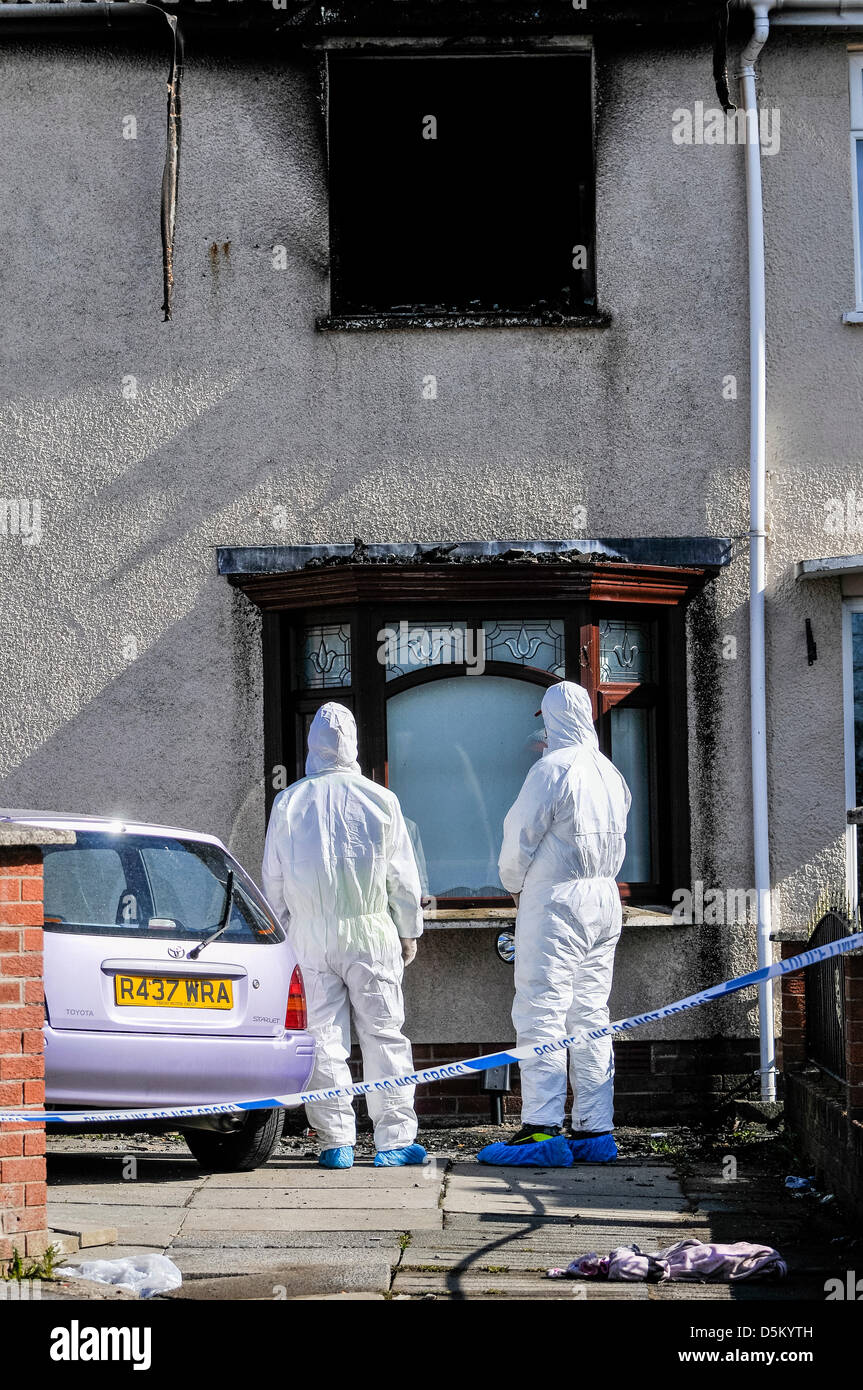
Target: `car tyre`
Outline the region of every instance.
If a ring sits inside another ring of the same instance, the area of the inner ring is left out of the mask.
[[[240,1128],[227,1132],[199,1129],[185,1131],[184,1137],[191,1152],[202,1168],[216,1172],[244,1172],[254,1170],[267,1162],[280,1141],[285,1113],[279,1108],[249,1112]]]

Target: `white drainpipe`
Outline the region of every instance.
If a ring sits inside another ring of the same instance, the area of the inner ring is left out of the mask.
[[[772,960],[766,725],[767,716],[765,620],[766,550],[766,309],[763,210],[759,124],[754,66],[769,35],[769,4],[754,3],[754,33],[742,55],[741,93],[747,126],[745,150],[749,283],[750,362],[750,705],[754,867],[758,909],[758,966],[765,966]],[[775,1045],[772,980],[759,985],[760,1068],[762,1101],[774,1101],[776,1096]]]

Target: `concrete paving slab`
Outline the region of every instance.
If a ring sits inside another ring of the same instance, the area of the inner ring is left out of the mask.
[[[390,1265],[378,1258],[346,1259],[339,1265],[316,1261],[305,1265],[271,1266],[267,1269],[227,1277],[190,1279],[166,1296],[174,1300],[230,1300],[283,1301],[302,1296],[314,1297],[347,1292],[370,1292],[382,1294],[389,1291],[391,1276]]]
[[[386,1294],[364,1291],[355,1291],[353,1292],[341,1292],[333,1294],[324,1294],[298,1295],[293,1297],[288,1301],[385,1301]]]
[[[557,1237],[542,1233],[519,1235],[489,1227],[462,1233],[462,1240],[441,1239],[437,1233],[417,1233],[405,1251],[401,1262],[403,1268],[438,1264],[444,1267],[483,1265],[489,1264],[517,1269],[564,1267],[574,1259],[595,1251],[603,1255],[621,1244],[638,1244],[642,1249],[653,1250],[673,1242],[663,1233],[630,1226],[611,1229],[556,1227]],[[703,1238],[708,1232],[685,1229],[673,1231],[673,1238]]]
[[[228,1202],[233,1209],[277,1211],[288,1210],[340,1210],[347,1211],[388,1209],[409,1212],[438,1208],[439,1193],[437,1187],[362,1189],[339,1186],[320,1190],[309,1188],[246,1189],[234,1191],[229,1194],[223,1189],[203,1188],[191,1201],[189,1210],[222,1209]]]
[[[676,1178],[666,1168],[618,1169],[614,1167],[566,1169],[483,1169],[475,1165],[456,1164],[447,1180],[444,1211],[489,1215],[496,1213],[570,1217],[583,1214],[602,1216],[625,1212],[637,1219],[653,1212],[688,1214],[688,1203]]]
[[[107,1206],[143,1205],[163,1208],[172,1207],[182,1207],[187,1203],[202,1184],[156,1184],[140,1182],[123,1182],[92,1185],[75,1184],[77,1185],[57,1184],[48,1187],[48,1204],[59,1204],[65,1207],[80,1204]]]
[[[449,1177],[450,1186],[496,1180],[528,1188],[538,1185],[542,1187],[550,1185],[560,1191],[593,1191],[605,1193],[629,1192],[647,1189],[655,1190],[658,1196],[670,1191],[676,1195],[681,1192],[680,1184],[673,1170],[664,1166],[643,1165],[627,1167],[618,1164],[578,1165],[570,1168],[527,1167],[522,1168],[459,1162],[453,1165]]]
[[[312,1209],[299,1210],[294,1208],[258,1210],[230,1208],[194,1209],[184,1213],[183,1235],[206,1231],[292,1230],[309,1231],[386,1230],[400,1232],[410,1229],[439,1229],[443,1223],[440,1209],[414,1210],[408,1211],[404,1209],[352,1210],[343,1209],[333,1210]]]
[[[390,1247],[371,1247],[364,1253],[359,1247],[348,1251],[339,1243],[331,1248],[303,1246],[292,1249],[271,1247],[255,1249],[230,1249],[218,1248],[179,1250],[171,1248],[170,1257],[186,1277],[238,1276],[270,1269],[275,1265],[283,1267],[326,1265],[336,1269],[364,1260],[366,1264],[387,1268],[391,1272],[398,1264],[401,1251],[397,1244]]]
[[[41,1301],[83,1300],[92,1301],[140,1301],[138,1295],[114,1286],[85,1279],[73,1278],[68,1280],[46,1281],[41,1292]]]
[[[390,1258],[393,1251],[398,1252],[401,1247],[395,1235],[389,1230],[290,1230],[276,1231],[272,1230],[252,1231],[246,1229],[238,1231],[198,1231],[188,1235],[185,1230],[172,1242],[172,1254],[185,1250],[202,1252],[210,1249],[241,1250],[266,1250],[283,1252],[271,1262],[287,1261],[287,1252],[303,1248],[341,1251],[348,1250],[377,1250],[383,1258]],[[423,1239],[434,1233],[426,1232]]]
[[[690,1215],[676,1202],[645,1198],[628,1200],[597,1196],[590,1200],[574,1200],[569,1194],[547,1193],[543,1195],[499,1192],[447,1193],[444,1200],[444,1209],[447,1213],[480,1214],[487,1216],[502,1214],[539,1217],[549,1216],[566,1219],[580,1218],[620,1222],[623,1218],[641,1222],[656,1214],[671,1224],[685,1222]]]
[[[57,1217],[56,1212],[51,1222],[51,1227],[61,1237],[68,1236],[74,1240],[78,1249],[84,1249],[89,1247],[113,1244],[118,1238],[117,1228],[103,1225],[96,1226],[91,1222],[80,1224],[66,1217]]]
[[[685,1202],[676,1198],[653,1197],[649,1194],[627,1197],[610,1197],[606,1194],[580,1195],[573,1193],[559,1193],[548,1187],[544,1192],[524,1193],[511,1189],[486,1187],[468,1191],[447,1189],[442,1205],[446,1212],[481,1212],[491,1216],[493,1212],[517,1212],[529,1216],[577,1216],[583,1213],[599,1216],[620,1215],[624,1212],[631,1212],[635,1220],[639,1213],[661,1212],[671,1218],[689,1215]]]
[[[299,1162],[275,1164],[271,1161],[268,1165],[248,1173],[228,1174],[215,1174],[207,1178],[207,1187],[214,1189],[237,1191],[259,1188],[263,1189],[309,1187],[328,1190],[339,1187],[363,1189],[379,1187],[384,1184],[391,1188],[411,1188],[417,1185],[435,1187],[439,1186],[447,1172],[448,1164],[444,1162],[431,1163],[417,1167],[375,1169],[371,1162],[360,1163],[348,1170],[324,1170],[315,1162]]]
[[[109,1209],[112,1226],[118,1228],[136,1224],[156,1226],[169,1229],[176,1234],[182,1225],[186,1212],[186,1208],[146,1204],[137,1205],[133,1204],[123,1205],[115,1204]],[[48,1224],[53,1229],[66,1232],[74,1232],[83,1228],[98,1230],[105,1227],[105,1208],[99,1204],[56,1204],[48,1202]],[[97,1243],[108,1243],[106,1238]]]
[[[501,1185],[513,1191],[529,1194],[551,1191],[576,1201],[601,1202],[605,1205],[611,1205],[618,1200],[623,1202],[656,1201],[684,1203],[685,1197],[677,1181],[665,1178],[661,1182],[641,1183],[631,1180],[620,1182],[609,1181],[592,1183],[574,1180],[564,1173],[559,1180],[543,1175],[528,1174],[516,1178],[503,1174],[493,1176],[481,1172],[473,1175],[450,1175],[447,1185],[449,1189],[481,1192]]]
[[[50,1239],[50,1242],[54,1247],[56,1253],[64,1255],[71,1255],[76,1254],[80,1247],[80,1243],[77,1236],[72,1234],[53,1231],[49,1230],[48,1234]]]
[[[165,1247],[136,1244],[115,1245],[111,1244],[89,1248],[77,1252],[72,1256],[63,1260],[63,1266],[75,1266],[85,1261],[101,1259],[110,1260],[128,1258],[134,1258],[155,1253],[165,1253]]]
[[[505,1245],[451,1252],[431,1251],[423,1246],[411,1247],[406,1251],[399,1267],[403,1271],[419,1269],[461,1270],[467,1273],[500,1270],[507,1272],[544,1272],[553,1267],[565,1268],[575,1258],[589,1252],[576,1250],[571,1245],[566,1248],[539,1250],[514,1249]]]
[[[487,1299],[502,1298],[556,1300],[582,1302],[613,1298],[644,1302],[648,1300],[648,1286],[644,1284],[611,1285],[604,1283],[589,1285],[580,1281],[552,1280],[538,1274],[533,1276],[503,1272],[454,1275],[450,1276],[399,1270],[393,1284],[393,1293],[418,1297],[429,1296],[468,1299]]]
[[[557,1240],[556,1231],[580,1232],[590,1230],[598,1243],[597,1249],[610,1240],[609,1249],[616,1243],[643,1243],[635,1236],[623,1241],[617,1237],[636,1230],[648,1241],[660,1242],[659,1248],[692,1234],[701,1239],[710,1238],[711,1226],[707,1218],[696,1214],[660,1212],[643,1213],[590,1211],[583,1216],[550,1214],[543,1216],[521,1212],[476,1212],[468,1213],[446,1210],[445,1215],[446,1229],[450,1232],[468,1232],[477,1227],[477,1237],[487,1237],[489,1229],[499,1228],[500,1235],[507,1230],[541,1228],[549,1232],[549,1239]]]
[[[173,1226],[145,1223],[140,1224],[134,1223],[118,1225],[118,1244],[146,1246],[150,1251],[157,1250],[170,1254],[170,1248],[176,1232]]]

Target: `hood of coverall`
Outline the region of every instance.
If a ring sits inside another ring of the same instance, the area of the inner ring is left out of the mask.
[[[587,691],[578,683],[563,681],[548,688],[542,700],[541,707],[547,738],[547,751],[552,752],[569,746],[581,746],[598,752],[598,739],[593,723],[591,701]]]
[[[356,720],[350,710],[336,702],[329,702],[318,709],[311,724],[308,739],[308,753],[305,766],[306,775],[327,771],[360,771],[357,756],[358,749]]]

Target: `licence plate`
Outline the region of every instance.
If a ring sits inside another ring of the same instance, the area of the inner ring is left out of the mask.
[[[233,1008],[232,981],[200,977],[163,977],[147,975],[118,975],[114,977],[115,1002],[117,1006],[147,1007],[229,1009]]]

